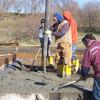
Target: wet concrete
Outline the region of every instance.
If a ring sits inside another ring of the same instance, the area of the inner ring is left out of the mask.
[[[49,94],[49,97],[50,100],[91,100],[91,94],[93,82],[93,78],[89,78],[85,81],[87,82],[81,81],[77,82],[73,84],[66,86],[65,86],[61,88],[57,91],[55,91],[52,89],[58,86],[63,83],[67,83],[77,79],[81,76],[79,75],[74,73],[74,75],[72,75],[70,79],[68,77],[62,78],[57,77],[56,72],[56,70],[52,69],[48,69],[48,72],[44,74],[43,71],[43,67],[39,66],[34,66],[34,68],[38,69],[38,71],[34,69],[35,70],[28,71],[16,69],[12,69],[9,73],[9,69],[7,73],[7,74],[0,74],[0,93],[11,93],[20,94],[41,93],[45,93]],[[24,52],[25,49],[25,54],[27,54],[26,51],[26,49],[29,54],[30,50],[30,49],[23,48],[18,52]],[[37,63],[34,64],[39,64],[40,62],[40,60],[37,60]],[[33,49],[31,49],[31,52],[33,52]],[[30,63],[28,60],[26,61]],[[44,100],[48,100],[47,98]],[[6,50],[5,48],[4,53]],[[82,52],[79,53],[82,54]],[[1,51],[3,51],[2,49]],[[33,98],[32,100],[34,100]],[[51,95],[53,96],[50,96]]]
[[[90,93],[89,91],[92,91],[93,79],[91,78],[89,78],[85,81],[87,82],[81,81],[77,82],[73,84],[71,84],[67,86],[65,86],[61,88],[57,91],[55,91],[52,89],[60,85],[61,84],[70,82],[79,78],[80,76],[76,74],[74,74],[71,78],[71,79],[66,78],[68,77],[62,78],[57,77],[56,73],[52,72],[48,72],[44,74],[42,71],[35,72],[33,71],[28,72],[26,71],[15,69],[11,69],[9,73],[8,71],[10,70],[6,71],[8,70],[3,71],[7,74],[2,73],[4,74],[2,74],[0,71],[0,93],[14,93],[16,94],[21,93],[19,94],[32,93],[60,93],[60,99],[58,100],[90,100],[90,99],[86,99],[86,96],[86,95]],[[91,97],[89,96],[87,96],[89,98]],[[68,99],[65,99],[66,98]]]

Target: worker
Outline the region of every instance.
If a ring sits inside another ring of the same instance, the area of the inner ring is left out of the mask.
[[[69,21],[64,20],[64,18],[61,14],[57,13],[56,12],[53,16],[53,19],[55,23],[56,26],[57,24],[57,28],[53,28],[55,29],[52,33],[55,37],[56,43],[57,43],[56,58],[57,67],[58,71],[57,74],[58,76],[63,77],[67,75],[67,76],[70,75],[71,75],[71,59],[72,53],[71,55],[72,51],[71,49],[72,45],[71,32],[70,26],[68,22]]]
[[[71,13],[72,12],[66,11],[64,11],[63,14],[64,19],[68,21],[71,27],[72,41],[72,63],[75,67],[76,73],[78,71],[79,67],[79,61],[76,57],[76,53],[77,45],[78,37],[77,24]]]
[[[44,27],[45,19],[41,19],[41,27],[39,27],[39,33],[38,31],[39,35],[39,40],[41,45],[42,51],[42,56],[41,65],[43,65],[43,50],[44,44],[43,46],[44,42]],[[49,63],[49,65],[55,66],[54,65],[53,59],[50,52],[50,45],[52,41],[51,34],[49,34],[48,37],[48,42],[47,51],[47,55]]]
[[[45,19],[41,19],[41,26],[39,28],[39,38],[41,45],[41,47],[43,47],[44,35],[44,27]],[[51,44],[52,40],[51,35],[48,35],[48,46]]]
[[[83,37],[82,41],[86,48],[84,52],[83,62],[81,68],[81,75],[85,80],[85,78],[88,74],[91,66],[93,67],[94,73],[94,79],[93,90],[92,94],[93,92],[93,99],[91,100],[100,100],[100,41],[97,41],[95,37],[91,34],[87,34]]]

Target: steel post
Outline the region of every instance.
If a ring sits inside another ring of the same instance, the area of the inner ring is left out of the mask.
[[[47,52],[48,42],[48,35],[45,34],[45,31],[49,29],[49,0],[46,0],[45,7],[45,19],[44,32],[44,39],[43,52],[43,61],[44,73],[46,73],[46,69],[47,59],[47,54],[48,50]]]

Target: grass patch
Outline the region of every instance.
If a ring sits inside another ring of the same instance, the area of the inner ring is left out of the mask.
[[[18,43],[22,46],[26,46],[39,45],[40,44],[37,38],[37,42],[36,40],[34,40],[22,39],[23,40],[19,40]]]

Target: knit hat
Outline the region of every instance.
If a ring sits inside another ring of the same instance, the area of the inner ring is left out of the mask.
[[[61,14],[57,13],[56,14],[55,12],[54,17],[56,17],[58,22],[61,23],[62,22],[64,18]]]

